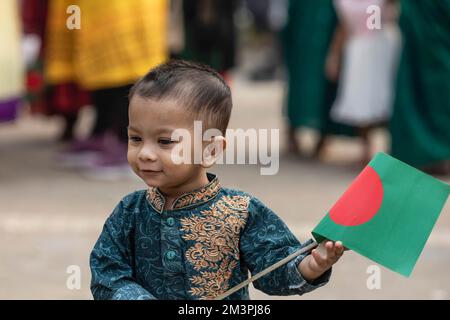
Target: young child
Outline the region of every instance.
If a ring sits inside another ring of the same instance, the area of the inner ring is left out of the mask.
[[[137,191],[125,197],[117,206],[106,222],[90,258],[92,277],[91,289],[95,299],[212,299],[248,278],[248,271],[255,274],[308,244],[301,244],[277,215],[257,199],[244,192],[222,187],[217,176],[206,172],[219,156],[219,152],[211,151],[204,145],[204,156],[200,164],[175,164],[171,154],[174,147],[181,142],[173,139],[172,132],[177,129],[186,129],[193,135],[194,121],[201,120],[204,129],[217,128],[223,134],[212,137],[212,142],[226,147],[224,135],[229,121],[232,105],[230,89],[218,73],[203,65],[180,61],[171,61],[152,70],[134,85],[130,92],[128,161],[133,170],[149,186],[148,190]],[[324,255],[315,250],[309,255],[302,255],[255,282],[254,286],[267,294],[276,295],[303,294],[324,285],[330,277],[331,267],[342,255],[344,249],[341,242],[327,242]],[[249,299],[248,288],[244,288],[228,297],[228,299]]]
[[[331,47],[326,66],[326,72],[331,81],[339,77],[339,86],[336,99],[331,110],[331,118],[336,122],[356,127],[363,144],[363,155],[360,162],[364,167],[372,157],[370,134],[371,130],[385,124],[390,118],[394,90],[394,86],[400,41],[400,37],[396,21],[396,13],[397,7],[394,0],[333,0],[340,21]],[[373,29],[368,27],[369,14],[371,6],[379,9],[381,25]],[[337,74],[341,68],[341,75]]]

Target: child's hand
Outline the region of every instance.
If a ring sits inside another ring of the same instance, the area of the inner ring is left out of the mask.
[[[323,241],[317,249],[312,250],[311,255],[309,255],[302,260],[299,266],[299,270],[305,280],[311,282],[319,277],[329,269],[331,268],[331,266],[337,262],[343,254],[345,248],[342,243],[343,242],[338,241],[334,243],[331,241]]]

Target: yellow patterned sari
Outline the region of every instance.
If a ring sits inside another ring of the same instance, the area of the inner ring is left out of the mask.
[[[143,75],[151,68],[167,59],[168,53],[167,47],[166,22],[168,7],[166,0],[111,0],[107,1],[77,0],[51,0],[49,7],[47,33],[47,44],[45,62],[45,70],[47,81],[52,84],[75,81],[87,89],[91,90],[115,87],[125,85],[133,82]],[[79,22],[79,27],[71,30],[67,27],[68,23]],[[67,9],[72,5],[76,5],[80,9],[73,11]]]

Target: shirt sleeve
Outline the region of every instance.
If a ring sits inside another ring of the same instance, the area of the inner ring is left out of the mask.
[[[249,208],[249,214],[247,223],[241,237],[241,252],[244,262],[253,275],[261,271],[311,243],[311,240],[301,244],[279,217],[256,198],[252,198]],[[296,294],[300,295],[309,292],[326,284],[329,280],[331,273],[331,269],[326,272],[320,277],[312,282],[306,281],[298,270],[298,265],[310,252],[296,258],[254,282],[254,287],[270,295],[292,295]]]
[[[140,285],[136,281],[134,277],[131,244],[131,240],[133,229],[130,216],[127,212],[123,205],[122,200],[107,220],[103,228],[103,230],[90,256],[90,266],[92,275],[91,286],[92,293],[95,300],[147,300],[156,298]]]

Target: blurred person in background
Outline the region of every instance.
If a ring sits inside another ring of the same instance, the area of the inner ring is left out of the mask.
[[[24,69],[21,45],[21,29],[18,2],[15,0],[2,0],[0,4],[0,71],[0,122],[12,121],[16,118],[21,99],[23,92],[23,75]]]
[[[30,108],[32,114],[39,114],[49,116],[59,115],[64,121],[64,126],[63,131],[60,137],[60,141],[69,142],[75,138],[74,130],[78,115],[79,110],[84,106],[89,104],[89,96],[87,92],[79,87],[75,82],[46,84],[43,72],[46,43],[46,33],[48,6],[49,0],[22,0],[22,19],[24,36],[23,39],[23,45],[27,69],[26,80],[26,95]]]
[[[247,18],[253,22],[252,35],[258,43],[256,54],[260,56],[260,60],[254,53],[252,56],[254,65],[249,76],[252,81],[264,81],[276,79],[282,74],[283,59],[282,54],[282,47],[279,35],[282,29],[285,27],[287,18],[287,0],[245,0],[242,7],[251,15]]]
[[[397,69],[398,54],[400,43],[400,37],[396,21],[396,8],[393,1],[385,0],[334,0],[335,7],[340,21],[335,33],[334,39],[327,59],[326,70],[327,76],[331,79],[340,78],[337,96],[331,111],[331,116],[334,121],[358,128],[358,132],[363,142],[363,153],[361,162],[364,167],[370,160],[372,156],[369,135],[371,129],[387,122],[391,114],[392,101],[394,90],[394,82]],[[370,15],[367,11],[373,5],[379,8],[380,25],[369,28],[368,22]]]
[[[235,66],[236,36],[233,16],[236,9],[236,0],[184,0],[182,8],[183,10],[184,32],[184,48],[176,57],[186,60],[190,60],[207,64],[216,70],[229,82],[228,71]]]
[[[403,38],[403,46],[397,84],[396,97],[391,125],[391,151],[393,156],[414,166],[436,174],[450,174],[450,8],[450,0],[410,0],[401,2],[400,26]]]
[[[300,154],[301,147],[296,137],[297,129],[301,127],[306,127],[316,129],[320,135],[313,154],[314,157],[318,157],[323,149],[328,134],[352,134],[353,128],[334,123],[330,120],[329,112],[336,93],[336,84],[326,78],[324,68],[329,47],[332,40],[337,20],[333,5],[332,0],[315,1],[305,0],[290,0],[288,6],[288,18],[286,27],[283,31],[282,38],[288,79],[286,103],[286,112],[288,120],[288,139],[287,144],[289,153]]]
[[[167,39],[167,24],[168,4],[166,0],[109,0],[106,5],[103,1],[79,0],[51,0],[49,4],[45,66],[46,80],[51,84],[75,82],[90,93],[96,112],[96,120],[89,140],[76,143],[59,159],[71,164],[80,160],[79,164],[88,168],[87,172],[94,176],[111,178],[128,173],[126,156],[128,115],[128,92],[132,83],[138,79],[150,68],[159,64],[168,58]],[[71,30],[65,25],[68,18],[66,11],[70,5],[78,5],[82,17],[80,28]]]

